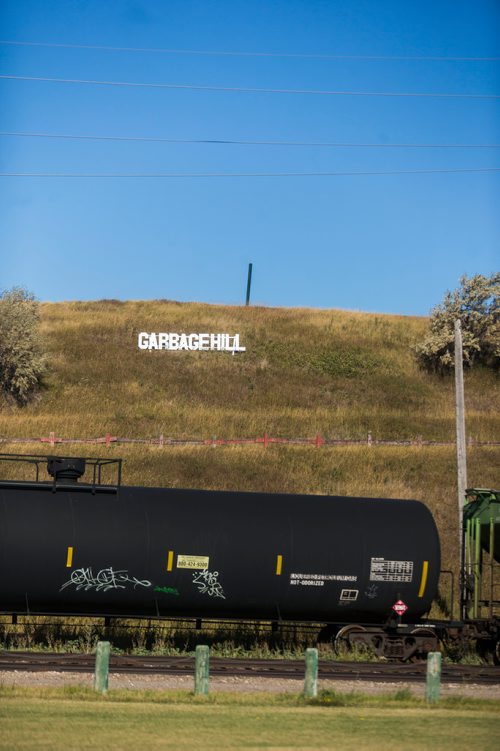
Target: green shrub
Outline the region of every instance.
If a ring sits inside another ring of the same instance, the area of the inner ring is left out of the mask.
[[[39,317],[39,304],[31,293],[19,287],[15,287],[0,296],[0,388],[6,396],[21,406],[27,404],[39,388],[45,365],[38,331]]]
[[[414,348],[419,364],[427,370],[444,373],[454,368],[454,325],[456,320],[460,320],[462,328],[464,364],[471,366],[475,363],[497,368],[500,363],[500,310],[499,305],[500,273],[495,273],[488,277],[479,274],[470,278],[463,276],[460,280],[461,287],[457,290],[447,293],[442,303],[432,310],[430,322],[430,331],[425,340]]]

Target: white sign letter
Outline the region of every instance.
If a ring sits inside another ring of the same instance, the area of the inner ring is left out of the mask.
[[[143,350],[144,350],[148,349],[149,339],[149,334],[146,332],[140,332],[138,336],[138,347]]]

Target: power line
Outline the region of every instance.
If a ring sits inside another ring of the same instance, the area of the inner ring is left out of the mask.
[[[310,89],[281,89],[250,87],[227,87],[211,85],[158,83],[145,82],[108,81],[85,79],[72,79],[45,77],[37,77],[10,75],[0,75],[0,79],[36,82],[95,85],[106,86],[179,90],[192,90],[212,92],[241,93],[290,94],[330,96],[349,96],[427,98],[492,99],[500,99],[500,94],[482,94],[411,92],[376,92],[354,91],[318,90]]]
[[[284,58],[332,60],[388,61],[455,61],[466,62],[499,61],[500,57],[456,56],[395,55],[344,55],[322,54],[292,53],[240,51],[204,50],[168,48],[124,47],[118,46],[73,44],[69,43],[54,43],[6,40],[0,40],[0,45],[32,47],[55,48],[123,52],[207,56],[238,57]]]
[[[500,167],[495,168],[472,168],[438,169],[394,170],[384,171],[340,171],[318,172],[292,172],[214,173],[57,173],[31,172],[27,173],[13,172],[0,172],[0,177],[63,178],[124,178],[128,179],[159,178],[247,178],[277,177],[281,178],[290,177],[319,177],[352,176],[414,175],[422,174],[467,173],[493,173],[500,172]]]
[[[176,144],[219,145],[266,146],[301,147],[359,148],[417,148],[422,149],[429,148],[436,149],[440,148],[449,149],[455,148],[466,149],[493,149],[500,148],[500,144],[472,144],[450,143],[368,143],[296,141],[268,140],[205,139],[189,139],[139,136],[94,135],[6,131],[0,131],[0,137],[16,137],[76,140],[159,143]]]

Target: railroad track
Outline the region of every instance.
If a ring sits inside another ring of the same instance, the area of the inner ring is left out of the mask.
[[[368,663],[338,662],[319,660],[319,679],[383,682],[425,682],[426,664],[411,664],[372,662]],[[95,664],[95,654],[41,653],[0,651],[0,671],[61,672],[74,672],[93,673]],[[210,672],[212,676],[266,677],[284,679],[302,679],[304,675],[304,662],[300,660],[278,660],[210,658]],[[110,655],[110,672],[136,674],[194,675],[194,657],[183,657]],[[500,667],[494,666],[444,665],[442,671],[442,682],[470,684],[500,685]]]

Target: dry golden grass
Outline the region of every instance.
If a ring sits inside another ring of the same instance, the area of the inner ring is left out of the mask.
[[[39,437],[54,431],[63,437],[96,437],[107,432],[124,437],[209,437],[237,438],[268,434],[287,437],[312,437],[318,432],[328,438],[366,438],[368,432],[383,439],[422,437],[437,440],[454,440],[454,402],[453,379],[421,374],[414,361],[411,346],[424,335],[426,319],[307,309],[273,309],[181,304],[165,301],[119,303],[111,302],[43,304],[42,332],[49,356],[50,370],[42,397],[22,411],[3,402],[0,406],[0,436]],[[247,353],[233,357],[227,353],[149,352],[137,350],[137,333],[141,331],[240,331]],[[499,390],[493,375],[485,371],[466,373],[468,434],[482,441],[498,439]]]

